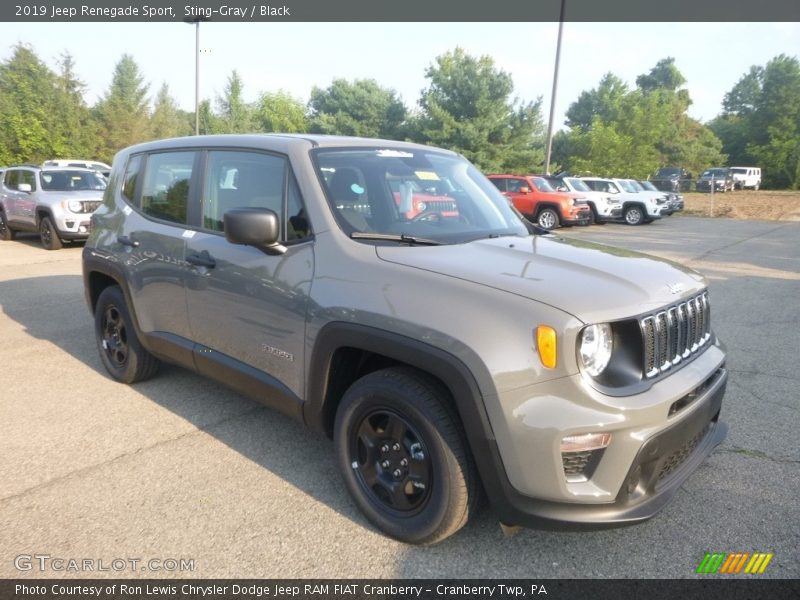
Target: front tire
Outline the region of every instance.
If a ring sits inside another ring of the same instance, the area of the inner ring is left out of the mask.
[[[448,391],[436,380],[421,372],[405,367],[394,367],[373,372],[356,381],[346,392],[336,413],[334,436],[337,460],[349,493],[369,521],[386,534],[407,543],[430,544],[448,537],[465,525],[477,502],[478,480],[459,419],[450,403]]]
[[[644,214],[642,209],[638,206],[629,206],[625,211],[624,217],[625,221],[629,225],[641,225],[644,221]]]
[[[552,208],[544,208],[537,214],[537,224],[544,229],[549,230],[553,230],[559,226],[560,222],[558,214]]]
[[[109,374],[118,381],[130,384],[150,378],[158,371],[159,361],[144,348],[138,338],[120,286],[113,285],[104,289],[98,299],[95,309],[95,331],[96,341],[101,360]]]
[[[40,239],[43,247],[47,250],[58,250],[62,248],[63,244],[53,223],[50,217],[45,216],[40,220],[39,229]]]

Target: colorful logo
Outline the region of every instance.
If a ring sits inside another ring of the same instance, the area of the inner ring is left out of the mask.
[[[774,555],[773,553],[706,553],[696,570],[697,574],[763,574]]]

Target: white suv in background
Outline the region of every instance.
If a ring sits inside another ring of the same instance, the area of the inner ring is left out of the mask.
[[[574,192],[582,194],[590,207],[592,215],[592,223],[604,224],[610,221],[616,221],[622,219],[622,205],[620,199],[611,194],[592,190],[587,184],[578,177],[560,176],[546,176],[547,181],[558,191]]]
[[[759,189],[761,181],[761,169],[757,167],[730,167],[729,170],[733,176],[734,184],[734,189],[740,189],[751,188],[755,190]]]
[[[592,177],[581,177],[582,181],[593,190],[610,194],[620,200],[622,207],[622,215],[625,222],[630,225],[638,225],[651,222],[656,219],[661,218],[661,214],[664,204],[659,204],[655,198],[646,196],[636,191],[630,184],[623,180]]]

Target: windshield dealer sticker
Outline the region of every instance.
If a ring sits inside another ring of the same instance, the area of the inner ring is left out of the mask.
[[[377,156],[382,157],[405,158],[413,158],[415,154],[411,153],[397,150],[384,149],[377,151]]]
[[[123,209],[123,213],[127,216],[129,216],[132,212],[132,208],[129,206],[125,206]]]
[[[189,230],[184,230],[183,234],[182,235],[183,238],[187,238],[189,239],[194,237],[196,233],[195,231]]]

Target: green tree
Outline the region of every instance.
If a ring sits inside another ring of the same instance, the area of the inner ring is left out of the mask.
[[[403,126],[407,113],[405,106],[394,90],[383,88],[373,79],[358,79],[351,82],[343,79],[335,79],[328,88],[322,89],[315,86],[311,92],[309,106],[311,131],[319,133],[395,139],[403,139]]]
[[[305,132],[309,129],[306,117],[306,108],[302,101],[293,97],[288,92],[280,91],[263,93],[256,104],[254,111],[254,119],[259,130],[266,132],[277,132],[292,133]]]
[[[98,130],[92,118],[91,112],[85,101],[84,96],[86,89],[85,83],[78,78],[75,72],[75,64],[71,55],[65,51],[58,62],[59,70],[55,78],[56,90],[56,104],[54,108],[55,123],[50,131],[54,137],[53,148],[55,157],[93,158],[95,154]]]
[[[199,124],[199,135],[205,135],[223,133],[223,126],[221,123],[219,118],[213,112],[210,101],[206,99],[200,102],[198,112],[199,116],[198,120]],[[191,122],[192,129],[194,129],[195,120],[194,119],[194,115],[192,115]]]
[[[621,116],[622,106],[622,101],[629,92],[627,84],[615,75],[607,72],[602,78],[597,88],[582,92],[577,101],[571,104],[566,113],[566,125],[572,128],[577,128],[584,132],[590,129],[596,116],[607,122],[618,120]]]
[[[800,189],[800,60],[782,54],[769,61],[765,67],[752,66],[724,97],[722,114],[712,121],[711,127],[723,142],[723,150],[729,154],[733,164],[746,165],[759,165],[762,169],[762,184],[767,187]]]
[[[220,133],[248,133],[254,130],[253,116],[251,107],[244,101],[243,94],[244,84],[237,70],[233,70],[228,78],[223,95],[217,98],[218,118]]]
[[[646,177],[660,165],[671,164],[684,166],[694,173],[725,161],[725,155],[721,152],[722,144],[710,129],[688,116],[687,112],[691,102],[688,92],[682,88],[686,81],[670,57],[659,61],[649,72],[638,77],[636,89],[629,90],[626,84],[610,73],[604,76],[597,88],[581,94],[567,111],[567,124],[571,129],[559,143],[559,153],[570,152],[567,156],[561,155],[561,160],[569,170],[616,176]],[[610,144],[607,152],[602,150],[603,144]]]
[[[188,135],[189,132],[184,114],[180,110],[176,102],[169,92],[169,88],[167,83],[163,83],[156,96],[152,114],[150,119],[149,136],[152,139],[161,139]]]
[[[540,170],[544,156],[544,140],[541,113],[541,98],[534,102],[524,103],[510,97],[514,89],[511,75],[496,68],[492,59],[486,55],[475,59],[459,47],[436,58],[435,63],[426,70],[426,77],[429,82],[419,101],[421,113],[415,120],[412,135],[416,140],[452,149],[463,154],[484,171],[511,171],[525,173]]]
[[[40,60],[31,47],[23,44],[19,44],[14,47],[12,56],[0,65],[0,164],[8,164],[21,162],[40,162],[55,156],[54,139],[51,133],[57,96],[55,74]]]
[[[95,107],[95,115],[103,135],[99,138],[98,158],[109,163],[114,154],[123,148],[147,140],[149,120],[148,100],[147,96],[149,85],[144,82],[144,78],[133,58],[127,54],[123,54],[115,67],[109,89]]]
[[[746,149],[762,167],[762,178],[765,186],[796,189],[800,188],[800,62],[797,58],[787,56],[782,54],[769,61],[764,69],[761,86],[761,92],[756,99],[754,109],[748,118],[749,123],[748,131],[751,136],[751,142]]]

